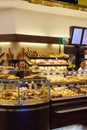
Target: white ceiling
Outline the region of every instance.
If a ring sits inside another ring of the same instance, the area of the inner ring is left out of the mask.
[[[22,0],[0,0],[0,9],[11,8],[26,9],[26,10],[37,11],[45,13],[49,13],[59,15],[65,15],[75,17],[87,19],[87,12],[78,10],[76,10],[65,8],[53,6],[52,7],[50,6],[46,6],[38,4],[30,3],[26,1]]]

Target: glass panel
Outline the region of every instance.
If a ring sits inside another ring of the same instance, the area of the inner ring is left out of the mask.
[[[19,86],[19,92],[20,102],[19,103],[24,105],[28,105],[37,104],[44,103],[49,101],[49,82],[47,80],[39,79],[34,79],[30,80],[21,80]]]

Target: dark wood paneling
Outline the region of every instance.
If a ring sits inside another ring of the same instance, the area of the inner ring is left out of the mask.
[[[85,97],[69,98],[71,99],[67,98],[63,98],[62,100],[62,98],[57,100],[51,101],[51,127],[52,129],[66,126],[74,124],[82,123],[86,123],[87,121],[86,122],[87,114],[87,106],[86,108],[87,104],[87,96],[83,96]]]
[[[49,103],[42,103],[44,104],[25,106],[1,106],[0,109],[0,130],[50,130],[50,119],[49,115],[50,105]]]
[[[65,44],[64,48],[64,52],[68,54],[77,54],[78,52],[78,48],[80,47],[70,45],[68,46],[69,45],[66,46]]]
[[[6,41],[15,42],[28,42],[41,43],[49,43],[58,44],[59,40],[59,38],[57,37],[41,36],[31,35],[15,34],[0,34],[0,42],[8,42]]]
[[[28,42],[41,43],[51,43],[58,44],[59,39],[56,37],[40,36],[31,35],[27,35],[15,34],[15,41],[19,42],[17,41],[22,42]]]
[[[0,42],[9,42],[7,41],[14,42],[15,40],[15,35],[13,34],[0,34]]]

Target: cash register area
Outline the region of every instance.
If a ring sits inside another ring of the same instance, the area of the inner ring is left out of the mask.
[[[75,124],[77,125],[73,125],[60,128],[54,129],[52,130],[87,130],[87,125],[82,126],[84,125]]]

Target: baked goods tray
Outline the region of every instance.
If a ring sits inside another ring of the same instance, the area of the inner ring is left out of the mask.
[[[87,80],[83,81],[79,81],[75,82],[63,82],[65,81],[61,82],[50,82],[51,85],[64,85],[77,84],[86,84],[87,82]]]
[[[34,56],[30,56],[26,53],[24,54],[30,59],[69,59],[69,57],[61,57],[53,55],[49,56],[36,56],[38,57]]]
[[[54,66],[69,66],[69,64],[36,64],[39,66],[51,66],[49,67]],[[30,66],[33,66],[33,64],[30,64]]]
[[[45,77],[39,77],[33,78],[35,77],[26,76],[26,77],[19,79],[13,79],[3,78],[5,79],[1,78],[0,79],[0,83],[11,83],[23,81],[47,81],[47,78]]]
[[[70,100],[77,99],[84,99],[84,97],[87,101],[87,95],[80,95],[76,96],[71,96],[63,97],[51,98],[51,101],[56,101],[60,100],[58,101],[63,100],[61,101],[65,100],[70,99],[68,100],[72,99]]]
[[[17,100],[10,100],[0,99],[0,105],[5,105],[8,106],[6,105],[10,106],[23,105],[31,105],[44,103],[49,101],[48,100],[47,98],[42,98],[44,99],[34,99],[24,100],[20,100],[20,102]]]
[[[20,81],[17,79],[0,79],[0,83],[12,83]]]

